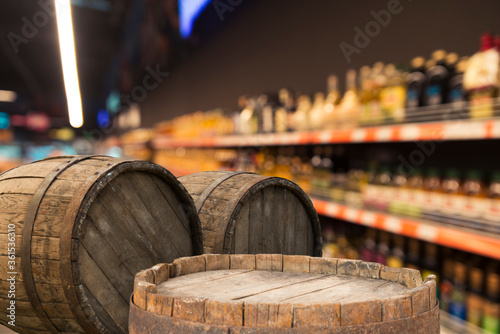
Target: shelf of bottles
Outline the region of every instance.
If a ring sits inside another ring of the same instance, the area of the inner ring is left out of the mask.
[[[333,202],[321,200],[313,198],[312,200],[318,214],[355,223],[406,236],[465,251],[493,258],[500,260],[500,238],[491,237],[487,234],[479,233],[475,230],[456,229],[441,225],[437,222],[406,218],[375,211],[357,208]]]

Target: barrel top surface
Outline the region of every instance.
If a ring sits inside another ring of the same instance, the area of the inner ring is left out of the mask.
[[[410,289],[396,282],[368,278],[329,274],[291,273],[285,272],[239,269],[241,270],[222,270],[202,272],[176,277],[160,284],[157,288],[158,293],[174,297],[207,298],[211,300],[223,302],[236,301],[250,303],[285,303],[316,304],[324,302],[363,302],[404,295]]]

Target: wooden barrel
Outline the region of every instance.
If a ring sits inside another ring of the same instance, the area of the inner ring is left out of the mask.
[[[322,258],[292,255],[267,254],[249,255],[212,254],[178,259],[170,264],[162,264],[136,274],[130,313],[130,334],[163,333],[328,333],[426,333],[439,333],[439,309],[436,297],[436,281],[433,275],[423,282],[419,271],[405,268],[390,268],[379,264],[355,260]]]
[[[138,160],[125,160],[99,156],[68,156],[46,159],[13,169],[0,175],[0,234],[2,242],[0,252],[0,306],[2,314],[0,322],[21,333],[128,333],[129,299],[133,290],[134,274],[155,264],[202,253],[201,227],[191,197],[171,173],[158,165]],[[14,302],[15,328],[7,323],[13,319],[11,310],[6,309]]]
[[[318,216],[309,198],[302,189],[292,182],[283,178],[262,176],[254,173],[244,172],[215,171],[198,173],[178,178],[193,198],[202,225],[204,249],[204,253],[222,253],[241,254],[272,253],[321,256],[322,252],[321,230]]]

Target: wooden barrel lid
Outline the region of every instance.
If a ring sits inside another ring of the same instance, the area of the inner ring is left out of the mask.
[[[362,326],[384,322],[393,327],[401,326],[400,320],[404,320],[405,326],[409,326],[416,317],[430,317],[431,311],[435,318],[437,308],[435,276],[423,282],[419,271],[405,268],[391,268],[375,263],[364,262],[357,260],[318,258],[303,256],[271,254],[246,255],[206,255],[177,259],[171,264],[163,264],[137,274],[131,311],[131,333],[140,333],[134,330],[145,321],[150,325],[180,328],[187,332],[195,332],[203,326],[225,326],[249,330],[256,327],[297,329],[316,328],[346,328],[350,326]],[[428,326],[439,328],[439,324],[433,321]],[[147,311],[141,314],[135,307]],[[149,315],[155,316],[152,324]]]

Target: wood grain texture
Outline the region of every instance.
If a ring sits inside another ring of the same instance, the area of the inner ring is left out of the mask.
[[[182,274],[155,285],[148,283],[155,291],[146,295],[146,313],[138,310],[144,306],[141,299],[139,307],[131,305],[131,333],[137,333],[138,327],[149,333],[174,330],[186,333],[317,333],[398,333],[402,332],[427,333],[437,333],[439,328],[438,307],[431,299],[431,293],[435,293],[435,278],[431,277],[413,289],[395,278],[401,279],[401,271],[387,270],[383,276],[392,279],[383,279],[379,274],[382,267],[360,261],[341,259],[324,259],[295,255],[263,254],[209,255],[179,259],[175,263],[186,263],[190,268],[198,266],[196,259],[205,258],[205,271],[200,267],[193,273]],[[135,278],[150,282],[154,282],[154,269],[139,272]],[[233,264],[237,267],[252,267],[255,262],[255,269],[220,269]],[[273,259],[283,264],[282,271],[272,266]],[[145,288],[141,285],[135,293],[144,294]],[[360,276],[363,267],[366,276],[379,276],[374,278]],[[338,273],[339,262],[343,274]]]
[[[60,332],[84,332],[83,323],[87,326],[90,322],[96,332],[111,331],[127,331],[129,298],[133,288],[134,273],[158,263],[172,262],[177,257],[201,254],[201,228],[190,196],[173,175],[156,165],[140,161],[128,161],[108,157],[90,156],[85,157],[60,157],[43,160],[11,170],[0,175],[0,241],[4,242],[13,226],[16,232],[16,261],[17,277],[16,296],[23,313],[34,317],[18,317],[16,323],[26,332],[35,331],[44,332],[44,322],[36,319],[48,318],[53,328]],[[44,181],[47,186],[35,211],[31,232],[24,233],[29,205]],[[8,250],[1,248],[0,253],[0,293],[6,296],[9,288],[3,276],[7,271]],[[69,246],[62,247],[62,235],[69,235]],[[30,266],[29,283],[24,276],[26,266]],[[67,220],[68,212],[74,212],[73,220]],[[31,259],[25,262],[23,254],[29,254]],[[37,298],[39,307],[33,306],[33,298]],[[79,295],[77,299],[69,300],[70,295]],[[21,253],[21,249],[27,249],[30,253]],[[96,277],[103,279],[102,283],[96,282]],[[47,175],[55,175],[49,180]],[[62,263],[70,263],[64,268]]]

